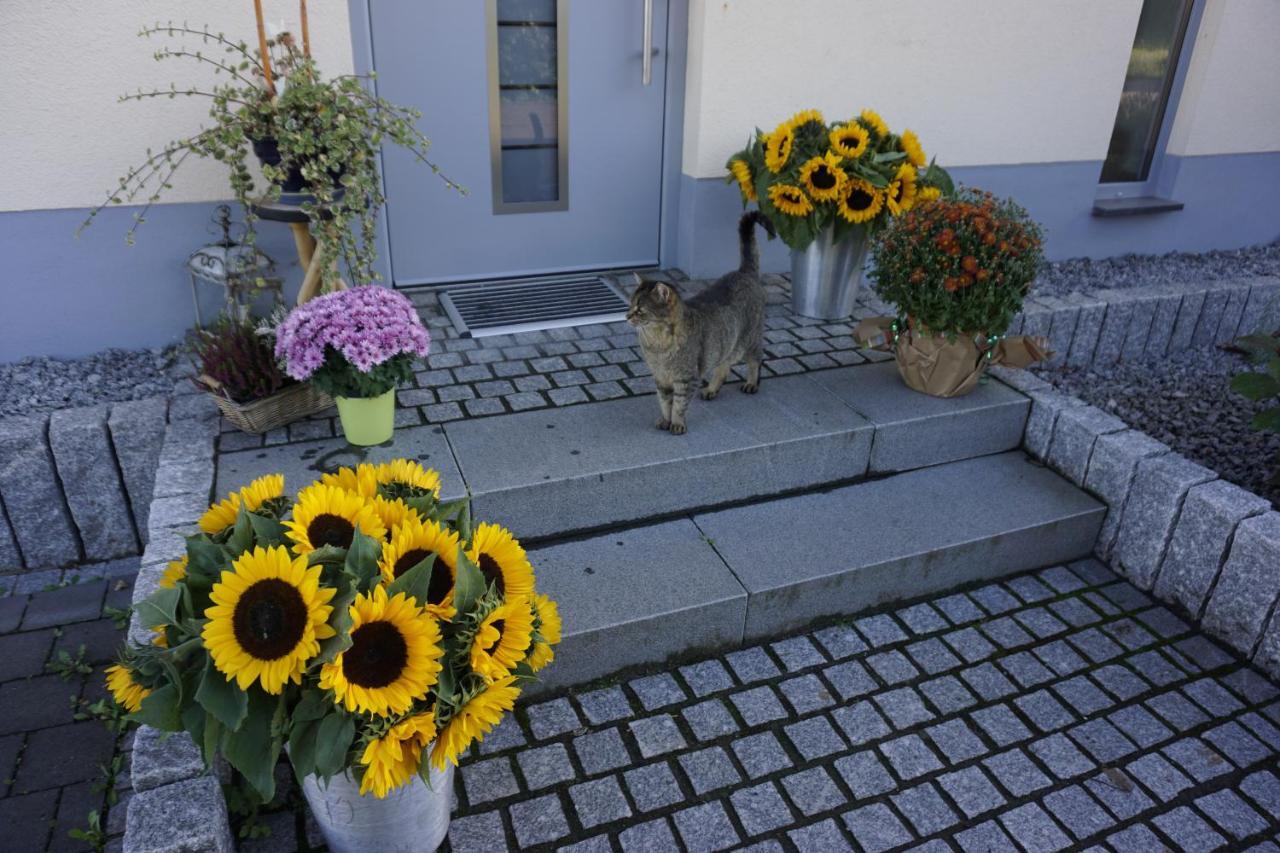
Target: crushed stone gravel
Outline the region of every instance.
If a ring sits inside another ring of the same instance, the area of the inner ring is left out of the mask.
[[[1046,265],[1033,283],[1032,294],[1061,296],[1073,292],[1088,292],[1104,289],[1124,289],[1187,282],[1199,283],[1223,279],[1256,276],[1280,276],[1280,242],[1230,250],[1216,250],[1198,254],[1186,253],[1171,253],[1163,255],[1127,255],[1097,260],[1085,258],[1065,260]]]
[[[1124,420],[1130,427],[1143,431],[1188,458],[1218,472],[1221,477],[1271,501],[1274,507],[1280,508],[1280,485],[1267,481],[1277,469],[1280,435],[1254,430],[1249,423],[1255,413],[1266,407],[1265,403],[1251,401],[1229,390],[1230,377],[1250,367],[1245,357],[1215,348],[1191,350],[1158,360],[1124,362],[1102,368],[1078,369],[1035,369],[1037,374],[1060,389]]]
[[[86,406],[107,402],[116,402],[171,395],[176,380],[188,366],[178,346],[162,348],[132,350],[112,349],[79,359],[31,358],[0,364],[0,417],[44,412],[62,408]]]

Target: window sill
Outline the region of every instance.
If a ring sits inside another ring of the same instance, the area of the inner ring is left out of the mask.
[[[1092,211],[1092,216],[1107,218],[1150,214],[1177,211],[1184,209],[1184,204],[1176,200],[1153,197],[1129,197],[1125,198],[1101,199],[1095,201]]]

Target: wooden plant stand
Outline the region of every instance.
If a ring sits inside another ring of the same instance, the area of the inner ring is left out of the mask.
[[[254,213],[263,220],[288,223],[293,236],[300,266],[304,271],[304,277],[297,298],[297,304],[302,304],[320,294],[322,287],[322,252],[318,251],[320,243],[310,230],[309,219],[300,206],[278,202],[260,202],[253,205]],[[348,286],[340,277],[334,286],[333,290],[343,290]],[[336,263],[336,259],[331,259],[330,264]]]

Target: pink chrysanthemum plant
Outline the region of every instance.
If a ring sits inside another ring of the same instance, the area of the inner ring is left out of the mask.
[[[356,398],[376,397],[407,381],[412,375],[414,359],[428,355],[430,338],[412,303],[401,294],[384,287],[371,285],[357,287],[320,296],[294,308],[278,328],[275,355],[284,361],[287,374],[300,381],[309,380],[321,390],[335,397]]]

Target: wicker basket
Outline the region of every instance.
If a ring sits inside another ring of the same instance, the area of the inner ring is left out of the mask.
[[[241,430],[254,434],[261,434],[319,412],[333,405],[332,397],[314,388],[309,382],[301,382],[291,385],[271,396],[246,403],[238,403],[231,400],[222,392],[220,383],[210,377],[202,375],[196,380],[213,398],[226,419]]]

